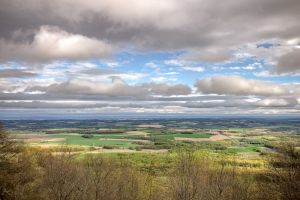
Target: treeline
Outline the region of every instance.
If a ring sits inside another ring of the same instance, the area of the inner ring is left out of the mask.
[[[292,145],[284,145],[277,149],[277,153],[269,161],[269,167],[265,170],[256,171],[238,168],[221,159],[215,160],[204,155],[198,155],[195,151],[186,149],[179,150],[173,164],[170,168],[160,170],[160,163],[150,163],[146,168],[137,166],[125,159],[121,159],[96,155],[87,156],[83,158],[74,157],[71,152],[57,154],[34,151],[10,139],[1,127],[0,132],[0,200],[7,200],[103,200],[266,200],[295,200],[300,198],[300,158],[299,151]]]

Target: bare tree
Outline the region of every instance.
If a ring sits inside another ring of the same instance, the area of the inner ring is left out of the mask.
[[[295,200],[299,199],[300,195],[300,152],[296,147],[294,143],[286,143],[288,144],[283,144],[277,147],[277,153],[275,157],[270,162],[270,166],[271,174],[270,179],[272,183],[272,186],[276,188],[276,189],[280,194],[280,198],[283,200]]]
[[[67,200],[82,199],[82,197],[85,193],[84,175],[85,175],[84,170],[80,164],[73,159],[71,155],[66,155],[54,156],[50,155],[45,156],[42,162],[43,172],[44,170],[42,181],[42,186],[44,189],[44,199],[63,200]]]
[[[157,167],[159,166],[157,162],[159,162],[154,158],[149,158],[151,159],[149,163],[143,167],[144,176],[143,183],[143,192],[142,190],[143,196],[143,200],[162,200],[167,198],[165,192],[166,194],[166,185],[169,183],[166,183],[162,176],[163,176],[162,172],[161,171],[157,172]]]
[[[229,192],[231,187],[233,183],[233,180],[236,174],[234,169],[228,169],[225,161],[223,160],[220,162],[210,171],[209,176],[209,183],[208,181],[209,187],[209,191],[208,189],[209,195],[209,199],[213,199],[211,200],[217,199],[221,200],[224,199],[228,199]]]
[[[24,149],[22,145],[11,138],[8,135],[5,131],[2,125],[0,124],[0,200],[9,199],[25,199],[25,197],[20,197],[25,194],[29,195],[29,188],[28,184],[34,180],[34,176],[30,177],[29,175],[35,170],[32,167],[32,163],[30,162],[30,158],[28,154],[26,156]]]
[[[173,172],[170,177],[170,187],[172,199],[177,200],[186,200],[205,199],[206,193],[206,188],[205,188],[207,180],[207,172],[209,165],[208,161],[204,159],[199,160],[196,156],[195,151],[191,150],[184,149],[179,151],[177,160],[175,168]]]
[[[230,200],[249,200],[256,199],[257,195],[257,191],[255,181],[253,175],[249,173],[242,171],[240,171],[239,174],[236,175],[232,181],[230,194],[229,197]]]
[[[142,174],[139,173],[129,162],[125,160],[121,160],[118,167],[116,183],[117,183],[116,190],[116,194],[119,194],[118,195],[115,200],[124,200],[122,199],[131,200],[136,200],[140,199],[142,189],[141,188],[142,183],[141,185]]]
[[[97,156],[89,156],[85,161],[87,164],[87,176],[89,184],[90,194],[90,199],[101,200],[109,200],[114,198],[115,186],[116,170],[116,163],[111,159],[103,157]]]

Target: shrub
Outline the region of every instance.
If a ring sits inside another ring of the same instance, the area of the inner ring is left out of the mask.
[[[138,151],[142,151],[142,148],[140,147],[136,147],[135,150]]]
[[[104,147],[103,145],[103,149],[114,149],[116,147],[112,146],[105,145]]]
[[[91,134],[85,134],[81,136],[81,137],[89,139],[89,138],[93,138],[94,136]]]

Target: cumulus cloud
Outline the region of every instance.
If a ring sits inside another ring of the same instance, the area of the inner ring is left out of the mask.
[[[42,26],[39,30],[34,33],[33,40],[29,42],[27,41],[21,41],[0,39],[0,60],[5,61],[15,61],[36,63],[43,62],[51,62],[57,60],[84,60],[96,58],[107,58],[111,55],[113,50],[112,46],[103,41],[93,38],[89,38],[82,35],[69,33],[57,27],[46,26]]]
[[[289,93],[288,89],[284,86],[273,83],[262,81],[250,79],[246,79],[242,77],[236,76],[213,76],[215,77],[210,77],[199,80],[197,82],[195,85],[199,91],[205,94],[220,94],[243,95],[253,95],[270,96],[274,96],[285,95]]]
[[[28,87],[24,92],[45,92],[46,94],[65,95],[82,95],[80,96],[89,95],[95,95],[115,97],[140,97],[152,95],[161,95],[165,96],[174,95],[186,95],[191,93],[191,89],[187,86],[182,84],[171,85],[164,83],[159,84],[153,83],[138,85],[130,85],[125,82],[120,78],[116,76],[111,76],[111,83],[99,82],[81,79],[74,78],[62,83],[52,84],[48,86],[42,87],[37,86],[33,87]]]
[[[31,0],[1,0],[0,13],[0,54],[0,63],[12,62],[14,66],[8,68],[1,66],[0,73],[0,99],[7,100],[48,100],[55,101],[59,99],[108,100],[108,104],[91,106],[92,108],[109,107],[114,100],[132,101],[134,105],[115,105],[114,109],[119,110],[127,106],[138,112],[157,108],[157,112],[171,111],[200,113],[200,111],[233,113],[240,112],[257,112],[257,108],[285,112],[283,108],[292,109],[287,112],[297,112],[299,108],[299,89],[295,88],[289,93],[290,86],[265,81],[248,79],[238,76],[215,76],[198,80],[194,89],[185,84],[194,82],[193,73],[179,73],[184,71],[201,72],[207,77],[211,74],[226,73],[228,69],[239,70],[246,78],[247,73],[271,80],[279,80],[281,75],[286,75],[285,79],[299,72],[299,62],[300,0],[228,0],[222,4],[217,0],[166,0],[162,1],[144,0],[53,0],[49,1]],[[42,108],[54,105],[32,102],[23,104],[28,107],[36,105]],[[260,62],[261,66],[248,64],[252,60]],[[148,101],[164,100],[150,106]],[[253,95],[257,96],[255,101],[246,101]],[[58,105],[58,108],[68,107],[66,103]],[[18,107],[17,103],[10,103],[11,107]],[[143,55],[150,52],[151,58]],[[133,60],[125,64],[125,60]],[[294,104],[296,97],[298,104]],[[139,57],[141,51],[143,56]],[[7,101],[3,106],[8,105]],[[107,81],[111,77],[111,82]]]
[[[111,83],[96,82],[94,81],[78,79],[74,78],[62,83],[55,84],[45,87],[36,87],[28,88],[27,91],[40,91],[48,93],[46,94],[80,95],[92,95],[115,96],[140,96],[146,93],[138,87],[128,85],[124,81],[117,77],[113,77]]]

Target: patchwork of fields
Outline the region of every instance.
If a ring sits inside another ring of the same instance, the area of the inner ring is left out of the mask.
[[[191,120],[157,121],[159,120],[145,121],[139,121],[54,121],[44,121],[40,122],[30,121],[10,121],[7,126],[9,131],[14,138],[32,146],[51,149],[62,147],[71,147],[75,151],[81,151],[94,153],[98,152],[107,153],[132,153],[136,152],[155,153],[170,151],[176,148],[185,147],[191,147],[212,152],[219,152],[238,155],[248,157],[258,157],[270,153],[274,144],[284,141],[299,141],[299,126],[297,121],[289,121],[284,124],[277,124],[272,121],[268,122],[238,120],[232,121],[214,121],[214,123],[208,120]]]

